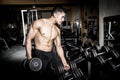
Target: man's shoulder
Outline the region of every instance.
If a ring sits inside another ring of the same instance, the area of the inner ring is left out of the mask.
[[[35,22],[43,22],[45,20],[43,19],[39,19],[35,20]]]
[[[39,20],[35,20],[34,23],[34,24],[39,25],[39,26],[44,24],[45,23],[45,19],[37,19]]]
[[[47,18],[44,18],[36,20],[37,23],[46,23],[48,19]]]

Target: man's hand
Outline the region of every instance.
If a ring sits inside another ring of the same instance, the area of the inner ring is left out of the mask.
[[[68,71],[70,68],[70,67],[67,63],[62,65],[64,65],[64,70]]]
[[[27,60],[28,59],[29,61],[32,57],[27,55],[26,53]]]

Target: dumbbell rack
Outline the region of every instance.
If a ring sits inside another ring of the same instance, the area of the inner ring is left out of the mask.
[[[57,67],[55,71],[58,76],[58,79],[61,80],[87,80],[87,78],[84,74],[81,69],[77,67],[76,63],[74,61],[70,61],[68,62],[70,66],[70,70],[66,71],[65,71],[63,67],[62,62],[59,62],[59,64],[57,64]]]
[[[67,59],[69,60],[73,60],[78,63],[80,63],[85,60],[86,60],[87,64],[87,69],[86,73],[87,71],[88,80],[92,80],[95,76],[96,75],[97,76],[102,75],[98,72],[101,71],[103,71],[103,68],[107,70],[104,71],[118,71],[116,70],[120,69],[120,54],[114,49],[109,46],[105,45],[106,46],[101,46],[101,47],[98,45],[92,45],[85,47],[86,46],[81,46],[81,47],[77,45],[77,46],[73,44],[69,43],[66,43],[65,46],[66,47],[68,51],[67,52]],[[76,58],[73,58],[75,55],[79,56],[75,59]],[[76,54],[77,50],[79,54]],[[81,59],[85,58],[84,59],[84,60]],[[86,45],[88,45],[87,43]],[[79,51],[80,49],[80,53]],[[93,77],[93,73],[94,75]],[[79,55],[80,54],[82,55]],[[84,58],[81,58],[82,57]],[[81,64],[80,65],[81,67]],[[97,74],[95,74],[94,73],[95,73]]]

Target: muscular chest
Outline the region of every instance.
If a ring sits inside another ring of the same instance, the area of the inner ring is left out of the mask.
[[[45,26],[41,28],[40,31],[41,36],[42,36],[49,39],[54,39],[58,34],[57,29],[54,27],[49,26]]]

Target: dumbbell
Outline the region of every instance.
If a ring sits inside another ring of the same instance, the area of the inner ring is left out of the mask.
[[[112,59],[107,61],[106,63],[106,67],[110,70],[114,71],[118,71],[119,68],[120,70],[120,54],[114,49],[112,47],[109,54],[111,55]]]
[[[89,49],[87,48],[88,49],[84,49],[81,45],[79,48],[79,52],[81,55],[82,57],[83,55],[83,58],[87,59],[87,60],[91,58],[91,54],[89,53]]]
[[[66,43],[66,45],[65,45],[67,50],[64,52],[66,52],[65,55],[67,60],[69,61],[73,61],[78,64],[86,59],[80,54],[80,52],[79,47],[70,43]]]
[[[106,61],[112,58],[110,56],[108,53],[110,51],[109,47],[105,46],[100,47],[99,45],[95,45],[89,48],[85,49],[81,47],[80,48],[80,52],[85,59],[91,61],[92,62],[96,62],[97,66],[98,64],[101,65],[105,64]]]
[[[97,65],[104,65],[106,61],[112,59],[112,57],[106,53],[108,51],[105,51],[101,52],[103,51],[99,52],[95,49],[93,48],[94,49],[87,50],[83,50],[82,53],[85,57],[86,59],[92,62]]]
[[[41,67],[42,69],[42,62],[40,58],[35,57],[29,60],[27,59],[24,59],[23,64],[23,68],[29,71],[37,72],[40,71]]]
[[[104,54],[104,52],[100,52],[98,53],[96,49],[92,48],[89,48],[85,49],[80,46],[79,48],[80,52],[80,53],[85,59],[90,61],[94,58],[100,55]]]
[[[77,68],[77,66],[75,62],[71,61],[69,62],[68,62],[70,66],[70,70],[66,71],[65,71],[63,66],[61,62],[57,64],[57,66],[55,70],[56,74],[58,75],[58,79],[61,80],[81,80],[82,77],[82,80],[84,79],[85,80],[86,79],[85,76],[80,68]]]
[[[100,50],[101,47],[98,45],[93,45],[92,43],[92,45],[86,48],[85,48],[81,46],[79,48],[81,55],[88,60],[90,60],[95,57],[99,55],[101,55],[105,53],[107,51],[103,48],[105,50]]]
[[[96,65],[103,66],[107,63],[106,62],[112,59],[112,57],[110,57],[101,55],[94,58],[94,64]]]
[[[120,53],[118,53],[118,51],[112,48],[111,48],[109,52],[110,56],[112,56],[112,58],[116,61],[120,61]]]
[[[96,43],[93,47],[93,49],[95,49],[97,53],[102,53],[100,52],[108,53],[110,51],[110,47],[108,46],[101,46],[97,44]]]
[[[78,58],[79,54],[79,47],[76,45],[72,43],[67,42],[66,41],[65,46],[66,51],[65,56],[67,60],[72,60],[76,59],[77,56]]]
[[[117,59],[120,59],[120,55],[114,48],[107,46],[102,46],[100,49],[100,46],[96,45],[94,46],[96,47],[94,47],[98,53],[101,52],[108,53],[108,55],[113,57]]]
[[[70,80],[68,79],[74,80],[74,78],[72,74],[72,70],[76,70],[74,69],[77,68],[76,64],[71,62],[69,62],[70,68],[70,70],[66,71],[65,71],[62,63],[60,61],[59,64],[58,62],[55,70],[56,75],[57,74],[59,80],[65,80],[63,79],[68,80]]]
[[[108,70],[116,72],[116,71],[120,71],[120,61],[108,60],[110,61],[107,61],[105,66],[106,66]]]
[[[99,45],[94,45],[93,49],[91,49],[91,53],[93,54],[93,57],[101,56],[102,55],[106,55],[111,56],[109,55],[110,49],[108,46],[104,46],[100,47]]]
[[[120,54],[114,49],[110,47],[106,46],[107,47],[103,47],[102,50],[105,52],[105,56],[111,57],[113,61],[119,61],[120,59]]]
[[[116,65],[116,62],[120,61],[120,55],[115,49],[108,47],[104,47],[102,48],[103,52],[97,54],[97,52],[95,50],[93,51],[94,53],[95,60],[93,60],[97,62],[95,63],[102,65],[106,64],[107,61],[107,63],[112,60],[113,62],[114,60],[114,63],[112,62],[113,63],[111,66],[115,65],[114,64],[115,63]]]

